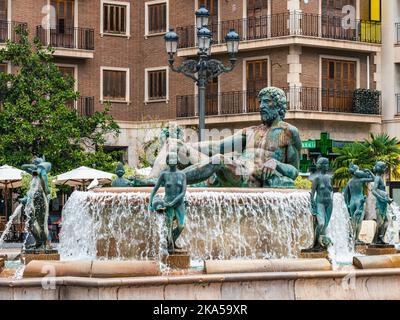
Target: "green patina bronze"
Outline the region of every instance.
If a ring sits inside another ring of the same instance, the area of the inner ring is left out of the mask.
[[[175,243],[183,231],[186,212],[185,198],[187,186],[186,176],[182,171],[177,170],[178,158],[176,153],[169,153],[167,157],[166,162],[169,167],[169,170],[162,172],[150,196],[150,203],[149,210],[152,211],[165,212],[165,217],[167,232],[168,253],[174,253],[177,249],[181,249]],[[165,187],[165,196],[163,200],[156,194],[160,187]],[[176,221],[176,226],[174,229],[174,221]]]
[[[27,246],[27,250],[46,251],[47,249],[48,229],[49,205],[49,198],[50,192],[47,173],[51,170],[51,163],[45,161],[45,159],[36,157],[31,164],[22,165],[22,169],[32,175],[32,180],[30,183],[29,189],[25,197],[19,201],[24,205],[24,211],[28,218],[28,223],[29,229],[35,240],[34,244]]]
[[[375,175],[374,184],[372,192],[376,199],[377,223],[377,228],[373,242],[375,244],[386,244],[384,240],[385,235],[389,224],[387,210],[388,212],[388,204],[392,203],[393,201],[388,195],[386,191],[385,184],[383,178],[387,168],[384,162],[379,161],[375,164],[374,171]]]
[[[125,172],[125,171],[124,167],[122,163],[118,163],[115,173],[117,176],[117,177],[112,183],[112,187],[128,187],[132,186],[132,184],[129,180],[124,178]]]
[[[159,175],[166,169],[165,158],[171,150],[178,154],[178,164],[186,175],[188,184],[192,185],[207,181],[209,185],[217,185],[223,187],[254,187],[277,188],[292,188],[299,172],[300,153],[302,145],[297,128],[283,121],[285,117],[287,101],[283,90],[273,87],[261,89],[259,96],[262,125],[246,128],[222,140],[188,144],[178,139],[168,139],[157,157],[149,179],[143,180],[135,180],[135,186],[154,185]],[[212,178],[213,182],[208,181]]]
[[[333,208],[333,198],[332,177],[328,174],[329,166],[329,160],[322,157],[318,159],[317,166],[318,172],[313,181],[310,203],[311,203],[311,209],[314,219],[314,243],[311,249],[316,251],[323,250],[329,246],[332,242],[330,238],[326,234],[331,217]]]
[[[359,240],[359,235],[361,230],[362,222],[364,218],[364,208],[366,197],[364,194],[364,190],[366,183],[372,182],[374,181],[374,177],[373,173],[369,170],[359,170],[359,167],[350,163],[349,172],[352,176],[352,177],[344,189],[343,193],[345,201],[350,217],[352,228],[353,238],[356,245],[360,245],[365,244]]]

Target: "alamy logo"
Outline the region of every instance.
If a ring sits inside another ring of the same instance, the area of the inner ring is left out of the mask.
[[[352,29],[356,29],[356,9],[355,7],[350,5],[347,5],[342,8],[342,13],[346,15],[342,18],[342,28],[346,30]]]
[[[54,266],[54,265],[49,264],[49,265],[44,264],[46,265],[43,265],[42,270],[41,269],[42,274],[46,274],[47,275],[43,277],[41,282],[43,290],[55,290],[56,288],[56,270]]]

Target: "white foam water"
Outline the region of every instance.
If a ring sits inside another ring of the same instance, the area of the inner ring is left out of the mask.
[[[23,205],[21,204],[17,206],[12,215],[10,216],[5,228],[0,238],[0,247],[4,242],[6,237],[10,232],[12,226],[15,219],[21,215]]]
[[[204,192],[187,192],[188,205],[184,231],[177,244],[189,251],[193,260],[222,259],[294,258],[299,256],[301,249],[311,247],[313,240],[313,223],[309,204],[310,192],[264,192],[256,193],[212,192],[205,189]],[[162,215],[148,212],[148,193],[97,193],[76,191],[70,197],[63,210],[63,225],[60,236],[59,251],[63,260],[107,258],[122,259],[141,259],[160,258],[166,251],[164,220]],[[335,267],[352,263],[352,259],[355,254],[350,237],[351,227],[347,210],[342,194],[338,193],[334,195],[333,213],[327,232],[333,243],[329,250],[329,256]],[[397,206],[394,211],[400,220],[400,211]]]
[[[340,193],[335,193],[333,201],[333,210],[331,220],[327,230],[328,235],[332,241],[332,246],[328,248],[329,257],[332,262],[334,268],[339,267],[337,266],[352,264],[353,256],[355,255],[353,242],[351,239],[352,230],[349,213],[345,204],[343,195]]]
[[[386,240],[389,244],[396,245],[397,248],[400,249],[399,239],[400,209],[398,205],[394,202],[389,206],[388,211],[389,225],[386,234]]]
[[[187,192],[188,205],[184,231],[177,244],[188,250],[193,260],[243,258],[248,259],[297,257],[301,249],[309,247],[312,243],[312,221],[309,206],[309,192],[291,192],[231,193],[211,192],[206,190],[202,192]],[[164,219],[162,215],[151,213],[147,211],[148,193],[93,193],[75,191],[70,198],[63,209],[63,226],[61,231],[59,251],[63,259],[93,259],[100,255],[109,257],[110,250],[115,252],[112,256],[118,259],[134,258],[139,259],[147,259],[165,253]]]

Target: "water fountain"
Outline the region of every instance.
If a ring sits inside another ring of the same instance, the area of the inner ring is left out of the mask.
[[[246,131],[247,143],[260,149],[242,150],[242,155],[232,163],[228,163],[226,154],[211,157],[222,162],[196,163],[183,169],[189,185],[208,179],[212,175],[217,176],[224,187],[188,188],[186,192],[186,214],[185,229],[176,244],[186,250],[191,260],[191,266],[182,270],[170,268],[164,258],[172,253],[168,245],[164,214],[149,211],[149,197],[158,176],[142,180],[126,181],[121,173],[116,188],[101,188],[86,192],[74,191],[63,208],[63,222],[60,238],[59,250],[61,262],[33,261],[18,269],[12,280],[0,281],[0,298],[59,299],[172,299],[303,299],[388,298],[395,297],[400,280],[400,256],[363,257],[355,251],[351,237],[352,225],[345,199],[342,194],[328,194],[333,206],[330,222],[322,234],[331,244],[322,242],[322,250],[327,250],[328,259],[299,259],[302,250],[316,245],[310,191],[293,189],[293,181],[298,172],[295,165],[299,145],[297,129],[283,122],[285,100],[281,92],[274,89],[262,91],[264,96],[270,95],[278,107],[263,104],[261,115],[265,125]],[[165,170],[165,150],[161,151],[152,173]],[[277,134],[268,135],[270,125],[291,134],[293,139],[284,139]],[[391,221],[385,240],[392,243],[397,242],[394,228],[397,221]],[[194,148],[179,142],[177,152],[180,157],[187,156]],[[290,160],[285,162],[277,148],[291,149]],[[400,219],[400,209],[393,204],[389,209],[390,215]],[[240,178],[230,175],[233,169],[243,173]],[[322,176],[329,185],[329,179],[325,168]],[[261,156],[263,161],[257,162],[250,154]],[[354,290],[347,287],[354,279]],[[131,184],[140,185],[136,187],[120,187]],[[166,189],[160,189],[160,195],[164,195]],[[236,144],[238,137],[234,136],[232,141]],[[370,290],[371,284],[378,290]],[[170,147],[168,140],[164,147]],[[274,150],[272,158],[270,147]]]

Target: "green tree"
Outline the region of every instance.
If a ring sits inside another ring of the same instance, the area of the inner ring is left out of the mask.
[[[344,187],[347,182],[351,177],[348,170],[350,163],[353,163],[357,165],[362,169],[368,169],[372,170],[377,161],[384,161],[388,167],[388,171],[395,177],[399,177],[400,153],[400,141],[396,138],[392,138],[385,134],[375,135],[371,133],[369,138],[361,142],[357,142],[347,145],[341,149],[337,148],[333,151],[339,155],[335,160],[333,165],[335,170],[334,179],[336,183],[339,187]]]
[[[41,45],[39,40],[35,39],[32,44],[28,39],[28,33],[22,28],[18,28],[17,33],[19,38],[18,42],[8,42],[5,48],[0,50],[0,61],[9,61],[17,71],[13,74],[0,74],[0,163],[18,166],[31,161],[32,157],[36,155],[45,155],[47,160],[53,163],[52,175],[75,168],[80,165],[89,165],[98,169],[103,169],[107,167],[109,162],[114,162],[114,155],[105,153],[103,148],[106,134],[119,135],[119,128],[110,115],[108,106],[101,112],[95,112],[92,116],[84,117],[79,116],[75,110],[68,106],[68,102],[75,101],[79,98],[79,93],[74,91],[74,79],[70,77],[64,77],[53,61],[54,50],[50,47],[46,48]]]

